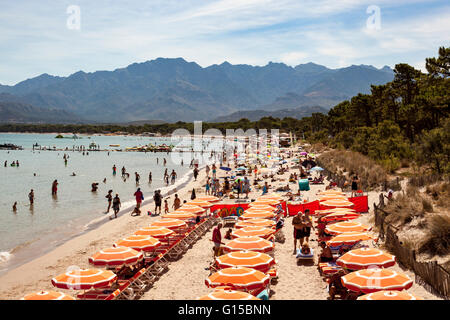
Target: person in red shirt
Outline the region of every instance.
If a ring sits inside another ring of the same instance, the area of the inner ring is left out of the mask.
[[[136,192],[135,191],[134,195],[136,199],[136,207],[139,209],[143,199],[143,194],[139,187]]]
[[[220,230],[222,227],[222,223],[220,223],[213,229],[212,236],[212,240],[214,244],[214,249],[213,247],[214,253],[214,257],[219,256],[220,254],[221,244],[225,244],[222,241],[221,231]]]

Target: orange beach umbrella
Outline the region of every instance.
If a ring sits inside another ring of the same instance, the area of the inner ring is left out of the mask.
[[[245,213],[241,215],[240,218],[245,220],[248,219],[258,218],[261,219],[270,219],[275,217],[275,215],[273,212],[265,211],[261,211],[257,212],[243,212]]]
[[[251,251],[239,251],[235,252],[231,252],[227,254],[217,257],[215,264],[221,269],[225,268],[236,267],[246,267],[255,269],[265,273],[267,273],[271,267],[275,264],[275,260],[270,256],[264,253]]]
[[[395,256],[389,254],[381,250],[374,248],[361,248],[359,249],[355,249],[348,252],[341,256],[336,262],[337,265],[344,267],[348,269],[355,270],[366,269],[370,267],[386,268],[395,265]]]
[[[202,200],[198,199],[195,199],[190,201],[186,203],[190,205],[195,205],[200,207],[205,208],[205,209],[210,207],[214,205],[213,204],[207,201]]]
[[[337,190],[324,190],[326,191],[322,191],[317,194],[320,195],[341,195],[345,196],[346,195],[342,192]]]
[[[351,291],[369,293],[385,290],[404,290],[408,289],[413,285],[413,281],[407,275],[395,271],[391,269],[377,269],[368,268],[370,269],[359,270],[346,275],[341,278],[343,285]]]
[[[198,206],[192,205],[183,205],[183,206],[177,209],[176,212],[187,212],[198,215],[201,214],[202,214],[207,210],[203,208]]]
[[[240,221],[235,224],[235,228],[242,228],[252,226],[257,226],[261,227],[272,228],[276,226],[276,222],[273,220],[267,219],[263,219],[255,218],[253,219],[248,219]]]
[[[132,265],[143,259],[143,254],[140,252],[128,247],[113,247],[101,250],[94,254],[88,259],[89,263],[95,266],[99,266],[118,267],[126,265]]]
[[[220,198],[213,196],[204,195],[204,196],[195,197],[197,198],[194,200],[198,200],[205,201],[211,203],[219,202],[220,200]]]
[[[250,203],[249,205],[249,209],[247,209],[247,211],[251,209],[254,210],[262,210],[271,211],[275,211],[276,209],[275,207],[267,204]]]
[[[185,220],[194,219],[198,216],[197,215],[192,213],[180,211],[173,211],[175,212],[168,213],[162,216],[163,219],[174,219]]]
[[[355,213],[356,211],[355,209],[347,208],[330,208],[332,209],[318,210],[315,211],[317,214],[324,215],[335,213],[345,212],[346,213],[352,212]]]
[[[330,239],[327,243],[330,247],[338,247],[344,245],[353,245],[361,241],[369,240],[374,239],[365,232],[347,232],[338,235]]]
[[[325,215],[327,216],[322,217],[322,221],[325,222],[340,221],[351,220],[356,219],[360,217],[360,214],[355,212],[345,212],[341,211],[343,212],[337,212],[329,214]]]
[[[336,200],[334,199],[343,200],[348,200],[348,198],[347,197],[343,195],[339,195],[335,194],[336,195],[330,194],[332,195],[325,195],[319,196],[319,201],[324,202],[322,201],[331,200]]]
[[[99,269],[78,269],[76,270],[72,270],[57,276],[51,280],[53,286],[63,289],[88,290],[92,288],[99,288],[108,287],[118,278],[112,271]]]
[[[345,221],[344,222],[340,222],[329,225],[327,225],[325,229],[326,233],[333,235],[337,235],[348,232],[363,232],[367,231],[371,229],[371,227],[357,222],[353,222]],[[327,215],[325,218],[328,217]]]
[[[198,300],[261,300],[248,293],[240,291],[230,290],[224,290],[220,289],[198,298]]]
[[[259,252],[263,252],[265,253],[273,251],[274,247],[274,243],[270,241],[264,239],[260,237],[242,237],[231,240],[226,243],[223,247],[224,251],[227,252],[240,251],[247,250]]]
[[[257,236],[262,238],[266,238],[273,234],[274,230],[270,228],[266,228],[257,226],[249,226],[251,227],[246,227],[238,229],[233,232],[232,233],[232,237],[234,238],[250,236]]]
[[[161,245],[161,244],[158,239],[154,238],[150,236],[142,235],[132,235],[128,237],[120,240],[115,243],[115,246],[123,246],[132,248],[138,251],[151,251]]]
[[[275,206],[281,203],[281,200],[277,199],[269,199],[259,198],[254,201],[256,202],[252,202],[256,205],[257,204],[263,204],[268,205]]]
[[[329,207],[351,207],[355,205],[351,202],[347,200],[343,199],[331,199],[329,200],[328,200],[321,202],[321,205]]]
[[[251,268],[243,267],[232,267],[228,268],[222,269],[212,275],[205,280],[205,284],[209,287],[213,288],[218,286],[222,286],[226,285],[233,289],[242,290],[253,290],[258,289],[267,285],[270,280],[270,276],[263,273],[257,270]]]
[[[148,227],[144,227],[140,229],[133,234],[138,235],[145,235],[160,239],[164,239],[174,234],[174,231],[164,227],[152,226]]]
[[[64,293],[53,291],[39,291],[41,292],[37,292],[29,294],[28,294],[21,299],[22,300],[75,300],[75,298],[71,296]]]
[[[395,291],[381,290],[383,291],[379,291],[372,293],[371,293],[358,297],[357,300],[423,300],[423,298],[413,295],[405,291]]]
[[[151,223],[150,226],[163,227],[170,229],[176,231],[174,230],[185,228],[187,227],[186,223],[183,221],[178,219],[166,218]]]

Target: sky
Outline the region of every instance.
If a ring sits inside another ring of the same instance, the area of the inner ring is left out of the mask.
[[[204,67],[226,61],[232,64],[246,64],[263,66],[270,62],[282,62],[290,66],[311,62],[335,68],[364,64],[381,68],[386,65],[393,67],[398,63],[407,63],[424,71],[425,58],[436,56],[439,46],[450,46],[450,0],[212,0],[97,0],[93,1],[71,0],[22,0],[18,1],[0,0],[0,85],[10,85],[46,73],[57,76],[67,76],[78,71],[90,72],[123,68],[130,64],[155,59],[159,57],[172,58],[181,57],[188,61],[193,61]]]

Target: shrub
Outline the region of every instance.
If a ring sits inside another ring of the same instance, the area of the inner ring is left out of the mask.
[[[429,217],[428,222],[429,228],[428,232],[419,249],[419,252],[426,252],[435,255],[443,256],[450,253],[450,216],[447,214],[436,214]]]

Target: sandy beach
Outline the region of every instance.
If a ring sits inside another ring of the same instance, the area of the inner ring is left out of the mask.
[[[68,267],[77,266],[84,268],[89,267],[88,257],[97,251],[106,247],[110,247],[116,240],[132,234],[138,229],[147,225],[152,221],[162,219],[158,217],[151,217],[145,214],[148,210],[153,211],[154,207],[152,203],[143,207],[143,215],[134,218],[128,214],[121,216],[117,219],[109,221],[95,229],[67,242],[41,257],[12,270],[0,278],[0,299],[19,299],[28,293],[39,290],[54,289],[50,281],[55,276],[66,271]],[[192,300],[211,291],[204,283],[210,272],[206,269],[213,260],[211,236],[211,229],[195,243],[179,260],[171,262],[168,269],[141,298],[145,300],[175,299],[180,300]],[[314,300],[324,300],[328,298],[327,284],[319,274],[317,267],[317,256],[319,252],[315,231],[311,232],[310,244],[316,254],[315,265],[299,265],[293,253],[293,233],[292,218],[286,218],[283,230],[286,240],[283,244],[276,241],[274,256],[276,260],[279,278],[277,283],[271,286],[273,293],[270,299],[279,300],[303,299]],[[201,170],[196,182],[192,180],[183,188],[176,191],[182,200],[189,200],[192,189],[196,188],[197,196],[204,195],[204,184],[206,180],[205,170]],[[368,192],[370,212],[361,216],[357,221],[372,225],[373,203],[378,201],[379,192]],[[415,283],[407,292],[429,299],[440,299],[420,285]],[[303,198],[312,201],[317,200],[317,193],[325,189],[325,185],[311,185],[311,191],[302,191]],[[290,174],[299,169],[291,169],[282,176],[276,176],[278,181],[271,183],[272,189],[282,185],[285,186]],[[249,199],[256,199],[262,192],[253,190],[249,195]],[[402,270],[397,264],[393,270],[400,270],[414,279],[414,274],[407,270]],[[168,202],[171,208],[173,201],[173,194]]]

